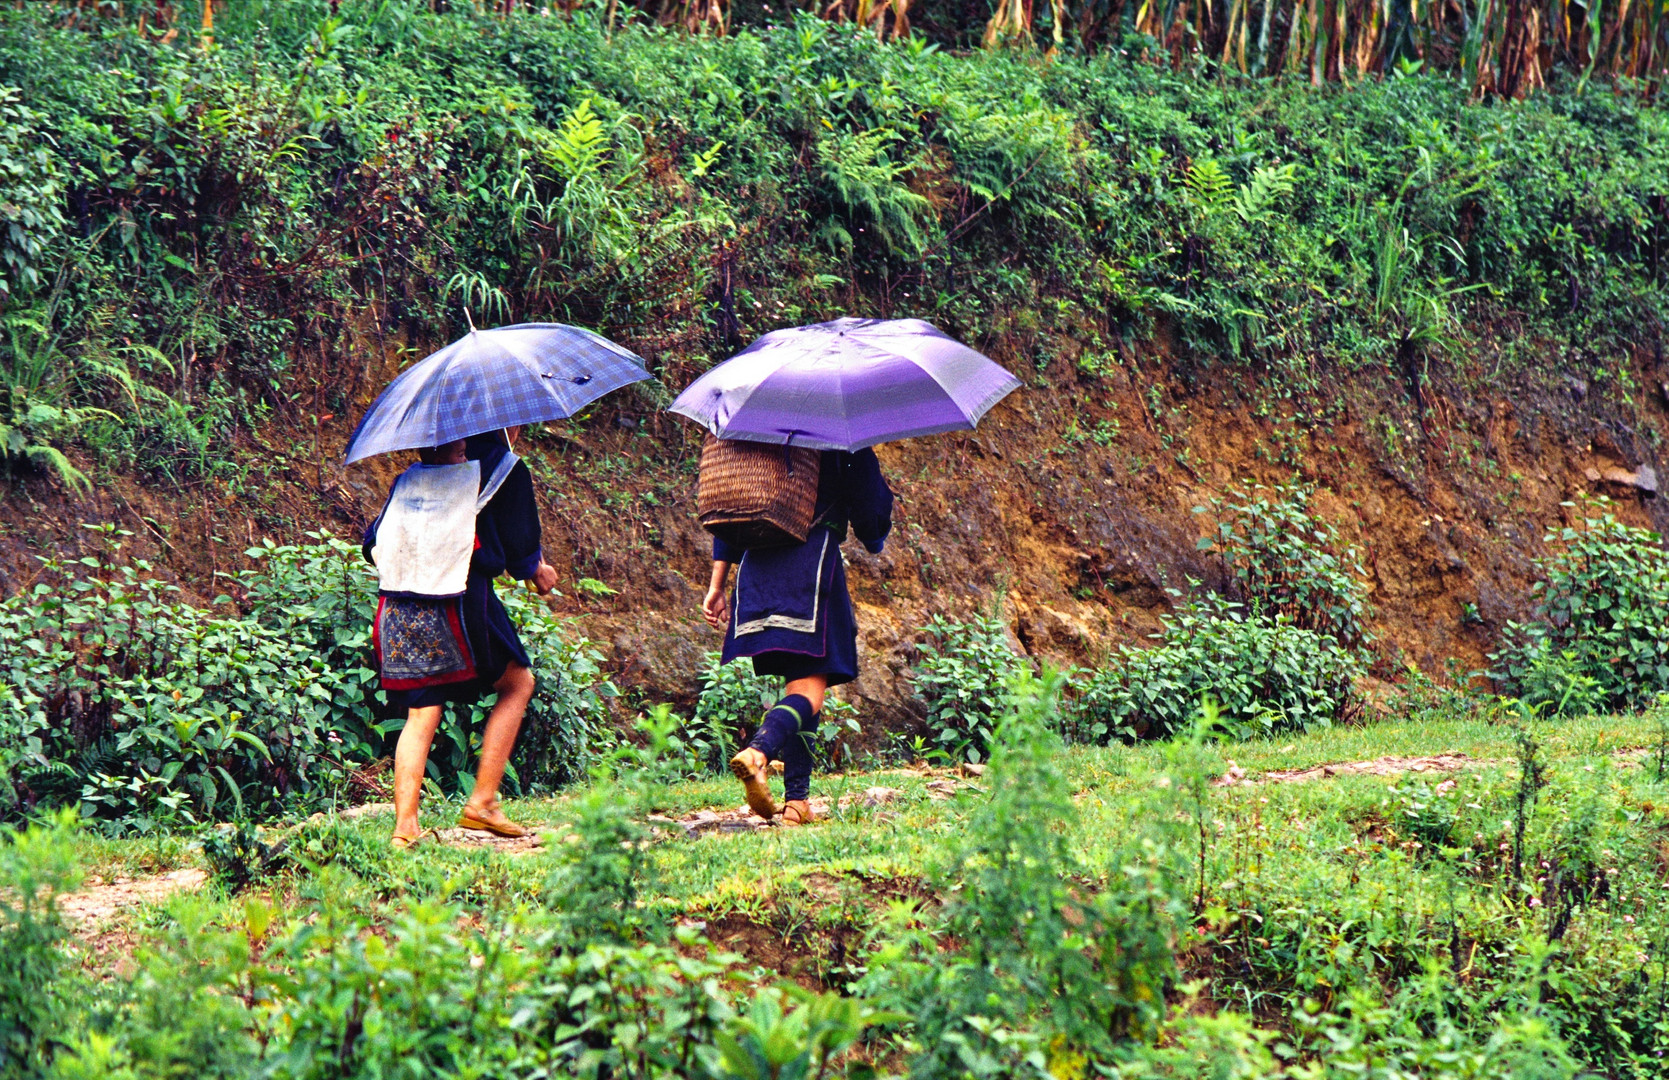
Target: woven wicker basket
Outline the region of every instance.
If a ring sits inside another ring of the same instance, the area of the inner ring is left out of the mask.
[[[709,435],[702,449],[698,487],[698,521],[708,532],[743,550],[804,543],[812,526],[818,486],[820,454],[815,450],[736,440],[720,440]]]

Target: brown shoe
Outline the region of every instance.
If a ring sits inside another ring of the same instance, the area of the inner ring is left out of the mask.
[[[784,806],[781,812],[781,823],[786,826],[796,826],[813,823],[814,815],[808,801],[804,800],[790,800]]]
[[[777,807],[771,794],[768,778],[769,763],[763,751],[747,746],[734,755],[730,761],[731,772],[742,782],[747,805],[759,816],[769,821],[777,812]]]

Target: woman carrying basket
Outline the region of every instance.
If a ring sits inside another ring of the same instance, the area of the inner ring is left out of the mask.
[[[853,680],[857,672],[856,630],[839,549],[850,527],[871,552],[879,552],[891,526],[892,497],[871,447],[886,441],[973,428],[989,409],[1021,383],[992,361],[921,320],[842,319],[766,333],[740,353],[697,378],[675,401],[670,410],[700,423],[714,438],[709,447],[732,441],[776,444],[792,476],[794,455],[816,448],[820,470],[809,534],[799,532],[800,516],[790,536],[808,539],[782,547],[749,547],[745,553],[718,536],[720,519],[703,512],[703,524],[715,533],[712,576],[702,612],[714,629],[727,629],[723,658],[753,657],[756,672],[786,678],[785,696],[768,712],[755,739],[730,762],[754,811],[767,819],[777,811],[765,779],[771,758],[783,760],[786,801],[783,823],[802,824],[812,816],[807,800],[811,762],[807,738],[817,725],[826,688]],[[731,564],[739,563],[732,612],[724,594]]]
[[[783,762],[785,803],[779,812],[784,825],[801,825],[813,820],[808,800],[812,762],[810,738],[818,726],[826,689],[854,680],[858,672],[856,629],[840,547],[850,529],[870,553],[880,553],[891,527],[893,497],[871,448],[854,452],[822,451],[813,524],[805,542],[788,546],[742,550],[715,536],[711,581],[701,609],[711,627],[726,632],[722,661],[751,656],[756,674],[786,679],[785,694],[766,714],[751,742],[731,759],[731,769],[742,782],[747,803],[757,815],[768,820],[779,813],[767,782],[770,761]],[[733,605],[725,597],[731,566],[737,566]]]

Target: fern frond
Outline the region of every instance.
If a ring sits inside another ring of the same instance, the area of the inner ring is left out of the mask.
[[[1233,203],[1233,207],[1238,216],[1248,224],[1265,220],[1275,208],[1278,201],[1290,194],[1294,188],[1295,165],[1290,164],[1279,167],[1260,166],[1255,170],[1249,183],[1240,185],[1239,192]]]
[[[1210,212],[1218,209],[1230,198],[1232,187],[1230,178],[1217,161],[1210,158],[1202,158],[1189,166],[1184,175],[1184,184],[1191,202],[1203,211]]]

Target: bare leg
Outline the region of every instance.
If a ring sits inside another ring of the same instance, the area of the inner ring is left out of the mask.
[[[821,712],[828,683],[828,675],[818,674],[789,681],[785,687],[784,696],[798,694],[804,696],[809,702],[813,713]]]
[[[419,833],[419,803],[429,749],[442,715],[442,705],[410,709],[397,743],[394,767],[394,797],[396,814],[395,835],[414,839]]]
[[[513,749],[525,711],[534,691],[535,683],[532,671],[512,662],[495,686],[498,696],[485,725],[475,787],[464,808],[464,814],[489,823],[508,823],[507,819],[499,808],[498,792],[509,756]]]

